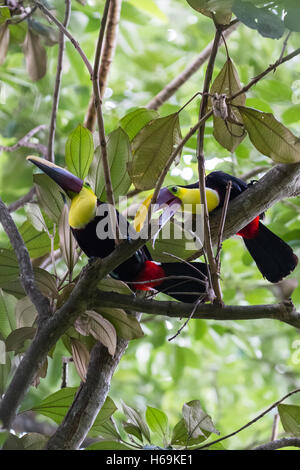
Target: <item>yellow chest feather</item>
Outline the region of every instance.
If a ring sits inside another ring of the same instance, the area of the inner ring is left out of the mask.
[[[76,195],[72,200],[69,213],[69,225],[73,228],[82,228],[88,224],[94,217],[96,213],[97,202],[97,198],[93,191],[88,188],[83,187],[79,194]]]

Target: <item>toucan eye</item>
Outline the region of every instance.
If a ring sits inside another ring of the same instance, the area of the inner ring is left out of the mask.
[[[90,188],[92,186],[87,182],[86,181],[85,185]]]
[[[177,186],[173,186],[171,189],[171,190],[173,193],[177,193],[178,189],[178,187]]]

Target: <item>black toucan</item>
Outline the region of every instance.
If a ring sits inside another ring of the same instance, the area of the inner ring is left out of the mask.
[[[236,234],[241,236],[247,248],[263,276],[270,282],[275,283],[291,273],[295,268],[298,262],[298,258],[293,252],[290,246],[267,228],[260,220],[264,214],[259,215],[245,227]],[[206,192],[208,211],[210,212],[223,206],[228,182],[231,181],[232,187],[230,195],[230,199],[232,200],[248,188],[248,184],[242,180],[238,178],[221,171],[212,171],[206,178]],[[174,215],[179,206],[190,204],[194,213],[200,202],[199,183],[198,182],[184,186],[173,186],[162,188],[158,195],[156,210],[166,204],[169,206],[168,217],[161,216],[161,225],[173,215]],[[136,217],[135,226],[138,231],[143,224],[142,210],[139,210]],[[144,202],[141,207],[148,207],[151,201],[152,195],[150,195]]]
[[[148,250],[145,245],[128,259],[117,267],[111,275],[116,278],[128,283],[136,290],[155,290],[165,293],[182,302],[193,303],[198,300],[205,301],[207,292],[207,273],[206,264],[197,262],[189,264],[179,262],[165,263],[158,263],[153,261]],[[108,219],[108,210],[98,211],[104,203],[98,200],[90,186],[79,178],[68,171],[44,159],[34,156],[30,156],[26,159],[33,163],[56,182],[66,193],[71,199],[69,214],[69,223],[73,234],[80,248],[89,258],[96,257],[104,258],[113,252],[115,248],[115,240],[111,237],[99,238],[97,230],[98,224]],[[129,223],[121,214],[117,213],[119,224],[129,228]],[[130,228],[129,233],[128,239],[130,239]]]

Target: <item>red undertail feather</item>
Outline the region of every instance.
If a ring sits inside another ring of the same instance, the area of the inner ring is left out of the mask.
[[[249,239],[256,238],[254,237],[258,234],[259,228],[259,216],[258,216],[246,226],[237,233],[237,234],[245,239]]]
[[[166,277],[165,272],[162,266],[152,261],[146,260],[145,264],[143,269],[135,280],[136,284],[134,284],[134,288],[138,290],[146,291],[156,287],[164,281],[155,281],[155,279],[160,279]],[[152,281],[142,284],[137,284],[140,282],[144,282],[146,281]]]

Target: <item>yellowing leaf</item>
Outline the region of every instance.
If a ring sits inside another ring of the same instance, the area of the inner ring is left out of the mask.
[[[89,352],[87,348],[83,343],[78,340],[74,338],[71,338],[72,357],[73,357],[74,364],[79,375],[82,381],[85,381],[86,377],[89,360],[90,356]]]
[[[246,135],[242,127],[231,123],[227,121],[227,126],[223,119],[214,115],[213,117],[214,123],[214,136],[219,143],[225,148],[231,152],[233,152]],[[231,59],[229,58],[216,78],[213,83],[210,92],[212,94],[224,94],[228,97],[241,90],[241,85],[237,71]],[[246,96],[245,94],[241,94],[230,102],[234,105],[239,105],[243,106],[245,104]],[[231,116],[236,122],[242,122],[240,114],[235,107],[230,107],[229,112]]]
[[[0,65],[3,63],[6,57],[8,49],[10,36],[9,28],[7,22],[0,27]]]
[[[300,162],[300,139],[276,119],[272,113],[265,113],[252,108],[248,108],[239,106],[239,110],[242,116],[245,127],[249,134],[250,139],[254,146],[263,154],[270,157],[274,162],[281,163],[293,163]]]
[[[40,80],[46,74],[47,66],[47,56],[45,48],[41,45],[40,38],[37,34],[33,33],[29,28],[28,30],[23,46],[26,63],[26,66],[29,77],[34,81]]]
[[[75,265],[79,258],[78,253],[76,250],[77,243],[73,236],[68,222],[69,210],[67,204],[64,205],[59,222],[59,229],[60,247],[61,253],[64,259],[70,273],[72,273]]]

